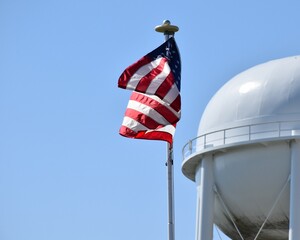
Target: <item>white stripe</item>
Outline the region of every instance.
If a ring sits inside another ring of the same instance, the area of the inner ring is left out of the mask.
[[[151,98],[158,102],[162,105],[163,105],[169,109],[179,120],[181,116],[181,110],[178,111],[178,112],[173,109],[168,102],[159,98],[158,96],[154,95],[150,95],[142,93],[138,93],[141,95],[144,95],[149,98]],[[178,87],[175,84],[176,88]]]
[[[172,135],[173,137],[175,134],[175,127],[172,125],[167,125],[163,127],[156,130],[149,130],[145,133],[149,133],[154,131],[157,132],[166,132]]]
[[[133,75],[129,81],[126,88],[129,89],[135,89],[141,79],[142,78],[158,66],[159,66],[160,62],[162,58],[163,57],[161,57],[143,66],[137,70],[135,74],[133,74]]]
[[[171,104],[177,97],[179,95],[179,91],[175,83],[174,83],[167,94],[165,96],[163,100]]]
[[[151,118],[159,124],[164,125],[170,124],[164,117],[152,108],[148,106],[137,101],[131,100],[129,100],[127,108],[129,108],[137,111],[142,113],[143,114]]]
[[[165,132],[170,134],[173,136],[175,135],[175,131],[177,129],[172,125],[167,125],[163,127],[154,130],[150,130],[143,125],[133,119],[129,117],[125,116],[123,120],[122,125],[130,129],[135,132],[143,131],[147,131],[144,133],[159,132]]]
[[[162,72],[155,77],[151,82],[146,92],[149,94],[154,94],[166,78],[169,74],[171,70],[167,62],[165,62]]]
[[[170,105],[170,104],[156,96],[157,95],[150,95],[142,93],[138,93],[139,95],[143,95],[156,101],[160,104],[164,106],[170,110],[179,120],[181,116],[181,110],[178,111],[178,112],[173,109]],[[135,100],[130,100],[133,101]],[[139,103],[138,100],[137,102]]]
[[[135,120],[129,117],[125,116],[123,119],[122,125],[130,129],[135,132],[141,131],[145,131],[149,129],[147,128],[143,125]]]

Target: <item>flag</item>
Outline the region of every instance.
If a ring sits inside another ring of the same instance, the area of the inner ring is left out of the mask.
[[[179,118],[178,114],[167,104],[155,95],[149,95],[133,91],[132,95],[131,95],[119,133],[123,136],[131,138],[142,139],[161,140],[169,142],[171,145],[175,132],[175,128],[176,124],[170,124],[173,122],[177,122]]]
[[[149,53],[134,64],[125,69],[119,79],[118,84],[119,88],[129,89],[133,90],[125,114],[119,133],[123,136],[131,138],[141,139],[160,140],[166,141],[172,144],[175,132],[176,124],[179,121],[181,112],[180,89],[180,82],[181,66],[179,52],[173,37],[167,41],[156,49]]]
[[[118,87],[157,96],[170,105],[175,111],[180,112],[181,106],[180,91],[181,65],[179,52],[174,38],[172,36],[160,46],[124,70],[119,79],[118,83]]]

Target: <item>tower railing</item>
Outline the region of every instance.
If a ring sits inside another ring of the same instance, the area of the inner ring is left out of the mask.
[[[262,123],[241,126],[224,129],[207,133],[199,136],[188,141],[184,146],[182,151],[183,159],[184,160],[191,155],[197,152],[208,148],[221,146],[226,144],[243,143],[258,140],[268,139],[275,138],[283,138],[293,136],[300,135],[300,120],[295,121],[286,121]]]

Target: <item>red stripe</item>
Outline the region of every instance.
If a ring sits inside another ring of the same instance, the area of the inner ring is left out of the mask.
[[[166,58],[162,58],[159,64],[156,68],[153,69],[147,74],[142,78],[140,80],[138,84],[135,89],[135,90],[143,93],[147,93],[146,92],[149,86],[153,80],[154,79],[163,71],[164,67],[165,63],[166,65],[167,60]],[[151,64],[150,62],[149,64]]]
[[[181,98],[179,94],[175,100],[174,100],[170,106],[176,111],[179,112],[181,108]]]
[[[159,96],[162,100],[164,98],[169,91],[172,86],[174,83],[174,78],[172,73],[170,71],[170,73],[160,86],[155,93],[155,95]]]
[[[138,122],[144,126],[149,129],[155,129],[162,125],[158,123],[150,117],[138,111],[133,109],[127,108],[125,114],[125,116],[129,117],[133,119]]]
[[[119,131],[119,134],[126,137],[131,138],[135,138],[135,137],[137,134],[138,133],[134,131],[127,127],[122,125]]]
[[[152,98],[142,94],[140,94],[137,92],[133,92],[130,98],[130,99],[141,103],[146,105],[150,107],[156,111],[160,114],[171,124],[173,124],[179,121],[179,118],[175,115],[174,115],[172,111],[165,106],[161,104],[157,101]]]
[[[152,132],[139,132],[136,136],[135,138],[141,139],[154,140],[160,140],[169,142],[171,145],[173,141],[173,137],[172,134],[165,132],[154,131]]]
[[[119,78],[118,83],[118,87],[126,89],[127,85],[131,78],[135,73],[138,69],[147,64],[151,62],[152,61],[149,57],[145,56],[139,60],[135,63],[126,68]]]
[[[172,134],[166,132],[152,131],[151,132],[143,131],[136,132],[125,126],[121,126],[120,131],[119,129],[119,134],[125,137],[137,139],[156,140],[160,140],[169,142],[171,145],[173,141],[173,137]]]

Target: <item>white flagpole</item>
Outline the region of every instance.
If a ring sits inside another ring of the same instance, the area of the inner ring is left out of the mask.
[[[168,190],[168,240],[175,240],[175,220],[174,201],[174,178],[173,171],[174,167],[173,162],[173,147],[171,144],[167,143],[167,160],[166,164],[167,168],[167,172]]]
[[[167,160],[166,164],[167,168],[167,172],[168,194],[168,240],[175,240],[175,217],[174,212],[175,214],[174,207],[174,180],[173,171],[174,167],[173,162],[173,145],[168,143],[167,144]],[[162,25],[155,27],[155,30],[158,32],[164,33],[165,37],[165,42],[179,30],[178,26],[171,25],[169,20],[165,20]]]

